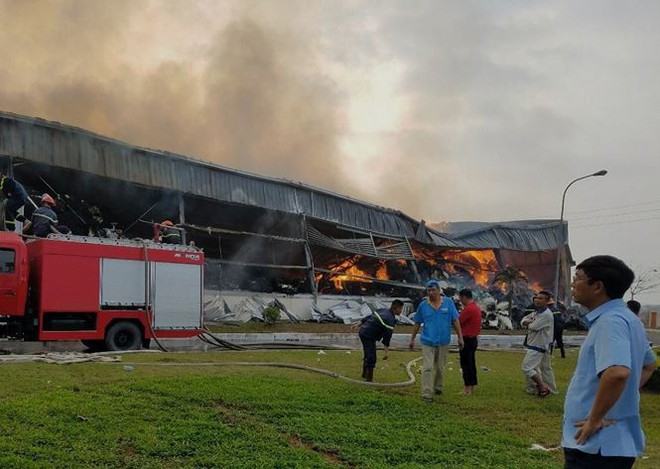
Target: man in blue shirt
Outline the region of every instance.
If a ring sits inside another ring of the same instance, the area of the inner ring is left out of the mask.
[[[460,324],[458,320],[459,315],[453,300],[441,295],[438,280],[429,280],[426,285],[428,298],[421,302],[413,318],[414,324],[409,346],[412,351],[416,336],[422,324],[424,324],[420,338],[422,346],[423,361],[422,372],[422,397],[424,401],[429,403],[433,402],[433,394],[441,395],[443,391],[443,372],[448,353],[451,336],[451,327],[453,326],[456,332],[459,349],[463,349],[463,339]]]
[[[570,383],[565,400],[562,443],[565,456],[565,468],[630,468],[644,448],[644,435],[642,431],[639,407],[639,388],[645,384],[656,368],[655,357],[646,340],[646,334],[642,324],[621,299],[634,280],[634,272],[620,260],[611,256],[595,256],[585,260],[577,266],[572,285],[573,299],[590,310],[586,317],[589,324],[589,332],[581,348],[576,369]]]

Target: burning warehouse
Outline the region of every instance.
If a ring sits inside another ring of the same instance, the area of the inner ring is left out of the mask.
[[[0,112],[0,164],[4,171],[11,167],[14,176],[33,196],[48,192],[57,198],[60,222],[66,224],[75,235],[138,238],[153,238],[153,223],[168,219],[185,229],[186,240],[203,249],[206,255],[205,286],[208,299],[215,299],[214,307],[220,314],[276,299],[291,318],[308,319],[349,298],[418,297],[423,293],[419,286],[429,278],[440,279],[449,290],[470,287],[499,302],[522,279],[527,291],[537,288],[553,289],[556,255],[567,228],[554,220],[521,221],[498,224],[474,223],[450,223],[431,227],[398,211],[381,207],[299,183],[249,174],[174,154],[137,147],[62,124]],[[565,284],[571,259],[567,244],[562,250],[561,286]],[[501,275],[508,269],[520,272],[516,278]],[[525,292],[515,295],[526,301]]]

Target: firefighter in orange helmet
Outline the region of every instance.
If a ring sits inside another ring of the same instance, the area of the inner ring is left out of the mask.
[[[165,220],[160,223],[161,242],[167,244],[181,244],[181,234],[179,229],[175,227],[173,223],[169,220]]]
[[[38,237],[46,237],[51,233],[59,233],[56,227],[58,224],[58,220],[57,215],[54,210],[55,205],[55,201],[49,194],[44,193],[41,198],[41,206],[34,211],[32,215],[31,220],[26,223],[23,230],[23,234],[32,234]]]

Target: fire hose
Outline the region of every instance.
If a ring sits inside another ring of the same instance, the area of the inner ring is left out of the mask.
[[[145,260],[145,286],[147,290],[145,301],[146,322],[151,336],[161,350],[161,351],[166,352],[168,351],[159,341],[152,326],[152,322],[153,314],[150,318],[151,304],[151,297],[149,268],[148,251],[146,240],[142,240],[143,247]]]
[[[4,356],[0,357],[0,364],[13,363],[39,362],[64,365],[79,364],[91,362],[102,364],[108,364],[121,365],[131,371],[137,366],[168,366],[191,367],[201,366],[205,367],[218,366],[232,366],[237,367],[242,366],[287,368],[319,374],[353,384],[377,388],[387,388],[406,387],[414,385],[416,380],[412,367],[415,363],[422,359],[422,357],[415,358],[405,365],[406,372],[409,378],[407,381],[387,383],[366,382],[351,378],[329,370],[303,365],[278,362],[248,362],[244,361],[228,362],[122,362],[119,355],[139,353],[144,353],[144,351],[131,350],[110,352],[88,353],[70,352],[33,355]],[[161,352],[152,351],[156,354]]]
[[[409,378],[407,381],[391,383],[366,382],[344,376],[332,371],[304,365],[276,362],[211,362],[153,363],[137,362],[123,364],[129,366],[144,365],[167,366],[254,366],[288,368],[320,374],[354,384],[372,387],[380,387],[389,388],[411,386],[417,381],[411,367],[423,357],[419,357],[412,360],[405,365],[406,372]],[[208,344],[217,347],[237,351],[243,351],[251,349],[263,349],[267,348],[288,349],[326,349],[345,350],[345,347],[329,345],[322,346],[309,344],[300,344],[264,343],[240,345],[218,338],[205,326],[204,331],[198,335],[199,339]]]
[[[341,380],[354,384],[378,388],[385,388],[406,387],[414,385],[416,381],[415,375],[411,368],[414,364],[423,358],[419,357],[412,360],[405,365],[406,372],[409,378],[407,381],[388,383],[366,382],[351,378],[332,371],[304,365],[276,362],[246,362],[242,361],[234,362],[181,362],[177,363],[173,362],[162,363],[148,362],[140,362],[122,363],[123,366],[182,366],[241,366],[264,367],[272,367],[293,369],[315,373]],[[116,364],[118,363],[106,362],[109,364]]]

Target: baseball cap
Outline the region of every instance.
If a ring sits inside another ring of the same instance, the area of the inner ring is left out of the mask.
[[[439,283],[437,280],[433,279],[426,281],[426,288],[440,288]]]

